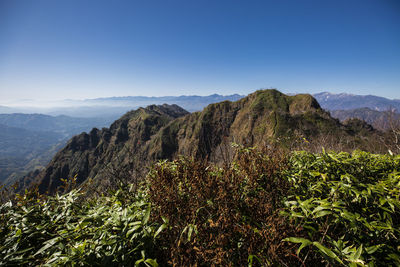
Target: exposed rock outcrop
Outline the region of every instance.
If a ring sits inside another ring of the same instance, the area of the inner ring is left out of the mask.
[[[210,105],[200,112],[190,113],[175,105],[150,106],[129,112],[113,123],[109,129],[105,128],[101,130],[94,129],[89,133],[83,133],[72,138],[63,150],[57,153],[45,170],[40,173],[35,178],[41,192],[53,193],[61,185],[61,178],[68,178],[76,176],[79,184],[90,178],[98,182],[119,174],[116,170],[121,169],[135,170],[136,174],[146,170],[146,166],[159,159],[171,159],[178,155],[183,155],[202,158],[217,162],[223,160],[223,146],[232,142],[249,145],[263,145],[270,141],[299,134],[307,138],[328,133],[344,137],[350,137],[356,133],[349,127],[341,124],[338,120],[333,118],[319,106],[318,102],[311,95],[299,95],[291,96],[285,95],[276,90],[261,90],[235,102],[226,101]]]

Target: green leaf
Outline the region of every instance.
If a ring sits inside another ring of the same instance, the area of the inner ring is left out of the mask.
[[[15,236],[18,237],[22,234],[21,228],[20,230],[19,228],[16,232]]]
[[[36,252],[33,256],[34,256],[38,255],[42,253],[46,250],[51,247],[58,242],[61,238],[60,237],[56,237],[52,239],[45,242],[45,246],[44,246]]]
[[[149,220],[151,209],[151,205],[149,204],[145,211],[145,212],[142,222],[143,220],[143,224],[147,224]]]
[[[362,253],[363,249],[363,245],[361,243],[361,245],[357,250],[355,254],[351,256],[352,259],[356,261],[359,259]]]
[[[378,250],[382,245],[381,244],[379,245],[372,246],[365,248],[365,249],[368,254],[372,254]]]
[[[192,240],[191,239],[192,234],[194,227],[193,225],[189,225],[188,236],[188,241]]]
[[[340,263],[343,264],[342,260],[340,260],[340,259],[333,251],[328,248],[324,246],[320,243],[315,241],[312,244],[319,249],[322,253],[331,258],[334,259]]]
[[[140,264],[140,263],[144,262],[144,259],[140,259],[135,262],[135,266],[139,266]]]
[[[167,224],[166,225],[165,223],[161,225],[157,230],[154,235],[154,238],[156,238],[162,231],[168,227]]]
[[[332,214],[332,212],[327,210],[323,210],[318,212],[317,212],[314,217],[317,218],[322,217],[327,215]]]
[[[258,263],[262,265],[262,263],[260,259],[255,255],[249,255],[248,258],[248,267],[252,267],[253,265],[254,260],[255,258],[258,262]]]
[[[134,226],[127,231],[126,236],[128,238],[140,228],[141,228],[141,225],[138,225]]]
[[[295,243],[301,243],[300,247],[299,248],[296,253],[299,255],[300,251],[305,247],[312,244],[313,243],[309,240],[304,238],[291,237],[283,239],[283,241],[285,241]]]
[[[145,265],[150,264],[150,266],[154,267],[158,267],[158,264],[156,260],[152,259],[146,259],[144,262],[147,264]]]

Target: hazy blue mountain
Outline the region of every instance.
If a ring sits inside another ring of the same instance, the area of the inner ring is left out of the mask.
[[[37,132],[15,127],[11,127],[6,125],[0,124],[0,155],[5,156],[9,155],[12,156],[21,156],[30,155],[37,151],[42,152],[56,143],[64,139],[63,135],[52,132]]]
[[[112,118],[75,118],[62,115],[56,117],[40,114],[27,114],[15,113],[13,114],[0,114],[0,182],[9,183],[16,180],[27,172],[40,168],[46,165],[58,150],[64,146],[69,138],[82,132],[89,131],[95,127],[102,128],[110,125],[113,120]]]
[[[54,154],[67,140],[62,134],[46,131],[39,132],[0,124],[0,182],[3,182],[13,175],[17,178],[21,175],[36,168],[39,168],[45,166]]]
[[[377,129],[382,130],[386,130],[390,128],[390,121],[400,121],[400,114],[391,112],[373,110],[369,108],[357,108],[359,109],[343,110],[336,110],[330,111],[331,116],[338,119],[342,122],[351,118],[357,118],[363,120]]]
[[[9,107],[4,106],[0,106],[0,113],[7,113],[12,112],[12,109]]]
[[[50,109],[42,113],[53,116],[57,116],[64,115],[72,117],[87,118],[100,117],[107,118],[110,122],[115,120],[124,114],[129,111],[137,108],[137,106],[115,106],[117,107],[109,106],[76,106],[72,107],[64,107],[58,108],[58,107]]]
[[[371,95],[357,95],[341,93],[342,94],[334,94],[326,92],[322,92],[313,95],[318,101],[322,108],[329,110],[345,110],[361,108],[369,108],[373,110],[381,111],[385,111],[391,109],[400,110],[400,100],[396,99],[392,100],[387,98]]]
[[[236,101],[244,97],[241,95],[236,94],[230,95],[225,95],[214,94],[207,96],[200,96],[192,95],[152,97],[138,96],[111,97],[80,100],[64,100],[53,104],[53,107],[45,107],[41,108],[35,107],[11,107],[0,106],[0,113],[40,113],[54,116],[65,115],[74,117],[89,118],[96,117],[107,118],[110,122],[115,120],[127,112],[142,107],[154,104],[158,105],[167,104],[176,104],[189,111],[189,112],[200,111],[209,104],[216,103],[226,100],[232,101]],[[331,110],[344,110],[362,108],[367,107],[373,110],[384,111],[393,108],[400,111],[400,100],[394,100],[372,95],[356,95],[343,93],[339,94],[335,94],[327,92],[321,92],[313,95],[324,109]]]
[[[166,103],[167,104],[176,104],[189,111],[189,112],[198,111],[202,110],[206,105],[213,103],[215,103],[227,100],[231,101],[235,101],[240,99],[244,97],[244,96],[236,94],[226,96],[217,94],[213,94],[208,96],[201,96],[193,95],[189,96],[185,95],[179,96],[148,97],[144,96],[136,96],[114,97],[104,98],[88,99],[83,102],[90,104],[95,104],[109,106],[139,106],[143,107],[154,104],[159,105]]]
[[[146,107],[150,105],[175,104],[180,106],[190,112],[200,111],[209,104],[216,103],[227,100],[232,101],[236,101],[244,97],[244,96],[236,94],[227,96],[216,94],[206,96],[195,96],[197,95],[188,96],[184,95],[180,96],[166,96],[158,97],[136,96],[113,97],[103,98],[88,99],[81,101],[67,101],[74,107],[54,108],[47,111],[47,114],[54,115],[64,114],[69,116],[82,117],[107,116],[111,117],[115,120],[127,112],[142,107]]]
[[[112,122],[127,112],[141,107],[145,107],[154,104],[160,105],[165,104],[176,104],[183,107],[190,112],[199,111],[209,104],[220,102],[226,100],[235,101],[243,97],[243,96],[237,94],[224,96],[222,95],[214,94],[207,96],[184,96],[170,96],[156,97],[136,96],[114,97],[79,100],[72,100],[68,99],[61,101],[50,103],[51,107],[31,107],[28,105],[34,105],[34,102],[30,103],[25,102],[19,107],[4,107],[0,108],[0,113],[37,113],[51,115],[53,116],[64,115],[75,117],[88,118],[96,117],[107,118]]]
[[[71,117],[63,115],[56,116],[52,116],[41,114],[30,114],[14,113],[12,114],[0,114],[0,124],[12,127],[16,127],[28,130],[41,132],[45,131],[60,134],[64,137],[70,137],[73,135],[78,134],[82,132],[87,131],[95,127],[100,128],[105,127],[110,125],[114,120],[113,118],[102,118],[98,117],[92,118],[79,118]]]

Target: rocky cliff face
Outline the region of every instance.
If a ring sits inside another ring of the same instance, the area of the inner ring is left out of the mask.
[[[226,101],[209,105],[202,112],[189,113],[175,105],[150,106],[129,112],[113,123],[109,129],[105,128],[101,130],[94,129],[89,133],[83,133],[72,138],[64,148],[53,159],[44,171],[38,174],[35,178],[41,192],[48,192],[53,193],[61,183],[61,178],[68,178],[76,176],[79,184],[90,178],[100,182],[117,176],[120,170],[134,171],[138,173],[145,170],[146,166],[158,159],[170,159],[178,155],[192,156],[196,158],[206,158],[213,161],[221,161],[227,144],[232,142],[249,145],[263,145],[270,141],[299,134],[307,138],[328,133],[335,133],[339,136],[350,136],[355,133],[321,109],[317,101],[311,95],[303,95],[287,96],[275,90],[260,90],[236,102]]]
[[[209,159],[219,161],[223,155],[221,145],[233,142],[252,146],[257,145],[264,145],[270,141],[285,137],[290,137],[296,134],[307,138],[332,132],[339,132],[346,135],[350,133],[346,127],[340,124],[338,120],[331,118],[328,113],[321,109],[317,101],[310,95],[287,96],[276,90],[263,90],[254,93],[236,102],[227,101],[209,105],[201,112],[194,113],[174,120],[161,130],[154,139],[156,149],[162,147],[153,153],[160,153],[158,157],[168,157],[180,154]]]
[[[92,178],[105,179],[114,174],[115,169],[123,166],[116,166],[135,163],[137,165],[146,163],[147,158],[148,143],[159,130],[173,120],[189,113],[176,105],[165,105],[158,106],[154,105],[128,112],[108,128],[104,128],[101,130],[95,128],[89,133],[83,133],[72,138],[63,149],[56,154],[45,170],[35,177],[34,181],[39,184],[39,189],[42,193],[47,192],[53,193],[61,184],[61,179],[77,177],[77,182],[81,183],[88,178]]]

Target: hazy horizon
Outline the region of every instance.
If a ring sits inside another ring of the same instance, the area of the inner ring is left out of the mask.
[[[114,96],[94,98],[70,99],[45,100],[25,99],[4,102],[0,102],[1,107],[35,109],[38,111],[45,110],[50,110],[54,108],[82,107],[99,107],[104,106],[113,107],[118,107],[123,106],[123,103],[115,103],[113,106],[109,103],[103,103],[97,102],[91,103],[90,100],[98,100],[103,99],[108,100],[112,98],[139,97],[147,97],[151,98],[154,97],[158,98],[167,97],[195,96],[207,97],[214,94],[200,95],[184,95],[172,95],[154,96],[136,95]],[[322,91],[311,94],[326,93],[350,95],[356,95],[349,93],[344,92],[340,92],[334,93],[325,91]],[[280,91],[283,93],[292,95],[295,94],[303,94],[308,92],[288,92]],[[239,95],[246,96],[246,94],[237,94],[226,94],[221,96]],[[386,98],[392,100],[400,100],[395,98]],[[257,89],[249,93],[254,92],[258,90],[264,90],[262,89]],[[374,96],[383,97],[378,95],[372,95]],[[276,89],[274,88],[265,88],[268,89]]]

